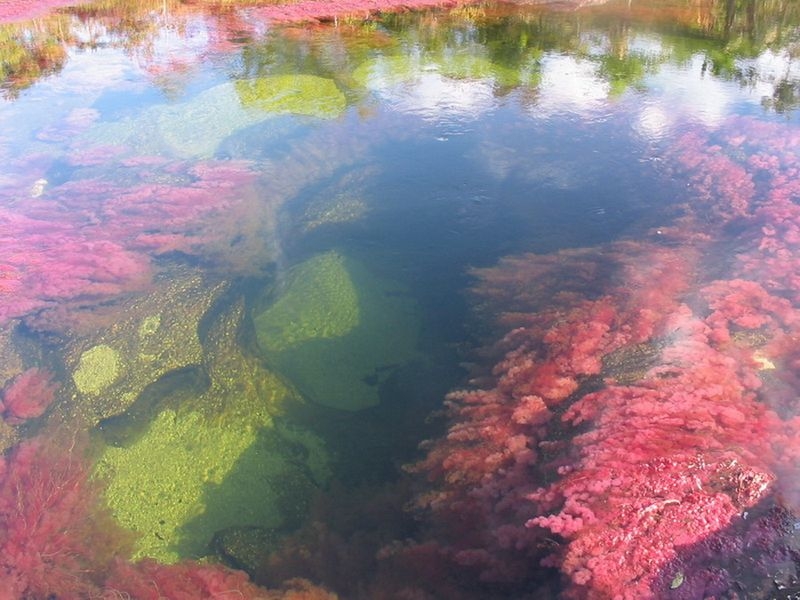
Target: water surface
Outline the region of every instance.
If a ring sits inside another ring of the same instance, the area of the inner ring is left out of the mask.
[[[419,597],[552,597],[564,588],[579,597],[606,597],[578,571],[538,569],[527,576],[482,570],[483,558],[459,558],[447,517],[414,518],[402,505],[419,501],[423,476],[410,483],[402,468],[423,456],[417,445],[426,438],[445,439],[446,429],[466,418],[432,419],[448,391],[463,386],[491,388],[491,368],[509,348],[481,350],[506,334],[519,315],[544,315],[542,300],[528,301],[544,276],[553,278],[551,310],[566,310],[564,291],[597,266],[582,254],[616,257],[626,247],[638,273],[655,260],[642,246],[702,250],[684,270],[697,278],[679,296],[689,306],[715,280],[752,279],[788,305],[781,310],[785,341],[777,351],[764,340],[778,334],[738,318],[755,358],[791,372],[797,287],[777,277],[758,274],[791,270],[794,262],[793,232],[768,267],[733,257],[747,255],[755,232],[794,223],[787,207],[776,225],[773,202],[796,204],[799,73],[796,62],[800,14],[791,3],[611,2],[578,10],[485,3],[451,9],[340,18],[331,23],[277,25],[261,7],[110,2],[67,8],[28,23],[0,25],[0,382],[5,382],[2,440],[9,474],[0,493],[19,503],[35,505],[19,482],[54,490],[57,498],[68,480],[42,478],[53,458],[48,439],[69,439],[85,465],[67,479],[85,486],[111,523],[136,533],[132,540],[120,533],[108,556],[167,564],[210,557],[275,586],[290,575],[308,578],[346,597],[396,597],[405,584],[379,575],[379,565],[365,559],[407,540],[440,545],[462,571],[445,588],[423,582]],[[92,577],[61,590],[20,559],[49,534],[31,525],[26,509],[3,511],[9,528],[33,541],[18,555],[5,546],[13,593],[21,597],[123,591],[119,566],[95,558],[75,541],[63,542],[71,560],[45,562]],[[699,598],[716,588],[695,583],[688,559],[653,568],[670,586],[650,589],[652,597]],[[509,256],[555,256],[561,266],[547,276],[518,264],[515,276],[483,271]],[[330,560],[332,536],[348,555],[348,567],[337,574],[296,556],[305,542],[320,562]],[[791,421],[795,406],[783,397],[770,404],[769,394],[797,395],[791,376],[758,399]],[[589,302],[609,293],[612,277],[574,286]],[[768,466],[775,481],[794,481],[792,468]],[[758,575],[747,574],[752,597],[762,597]],[[64,523],[85,522],[61,501]],[[494,552],[492,544],[470,541],[470,551]],[[609,368],[602,375],[631,376],[632,368]],[[478,280],[507,290],[482,292]],[[148,578],[170,577],[149,564]],[[329,537],[308,534],[311,522]]]

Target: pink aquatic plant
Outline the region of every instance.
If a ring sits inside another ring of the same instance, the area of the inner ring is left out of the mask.
[[[32,1],[22,0],[0,0],[0,23],[4,23],[27,20],[42,16],[55,9],[77,4],[75,0],[36,0]]]
[[[235,262],[239,267],[258,269],[252,255],[256,237],[261,220],[263,204],[259,202],[255,185],[256,174],[247,163],[228,161],[208,161],[190,165],[182,162],[123,158],[106,154],[105,159],[114,174],[125,173],[129,183],[118,183],[109,177],[78,178],[47,190],[42,197],[21,198],[9,194],[8,205],[0,211],[0,323],[16,318],[26,318],[42,327],[48,327],[48,311],[62,312],[71,306],[91,303],[128,293],[146,290],[154,273],[154,257],[167,253],[202,258],[211,268],[215,265],[226,267]],[[236,248],[231,248],[231,239],[247,240]],[[153,181],[160,175],[169,182]]]
[[[127,560],[133,536],[118,526],[102,501],[101,483],[91,479],[85,441],[79,436],[72,438],[50,432],[20,443],[0,462],[0,600],[18,600],[25,598],[110,598],[129,597],[141,600],[167,598],[171,600],[197,600],[229,597],[271,600],[335,600],[336,596],[304,580],[289,580],[277,590],[267,590],[251,583],[246,574],[219,565],[189,561],[170,566],[147,560],[133,563]]]
[[[689,181],[691,193],[681,218],[643,242],[620,242],[599,248],[506,258],[496,267],[476,271],[479,305],[505,335],[485,353],[496,362],[491,373],[476,373],[473,388],[448,395],[449,428],[445,436],[429,443],[427,457],[411,469],[425,475],[430,488],[417,496],[416,506],[427,509],[438,552],[486,581],[521,589],[540,566],[556,568],[565,580],[563,598],[706,598],[729,593],[744,580],[756,590],[769,575],[788,582],[800,491],[797,474],[800,446],[797,392],[800,357],[800,266],[797,262],[800,220],[797,210],[800,134],[777,135],[772,125],[737,119],[713,137],[699,130],[686,135],[668,154],[671,173]],[[720,266],[703,258],[735,246],[737,252],[724,256]]]
[[[47,440],[43,437],[22,442],[3,461],[0,475],[0,598],[7,599],[60,597],[67,598],[95,597],[113,557],[125,546],[127,538],[113,523],[109,514],[100,507],[79,449],[80,443],[53,436]]]
[[[58,385],[53,381],[51,373],[37,368],[30,368],[17,376],[3,389],[1,406],[3,418],[10,424],[18,424],[30,419],[41,416],[54,400]]]

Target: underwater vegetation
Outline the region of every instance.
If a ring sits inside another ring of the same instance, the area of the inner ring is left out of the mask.
[[[287,113],[325,118],[331,118],[341,115],[346,107],[346,101],[343,93],[331,79],[305,74],[287,74],[252,80],[240,80],[236,82],[236,88],[243,106],[257,108],[271,114]]]
[[[379,384],[387,378],[393,370],[417,357],[416,346],[420,325],[415,302],[401,285],[373,273],[358,260],[335,251],[331,251],[310,258],[292,269],[287,275],[279,295],[267,309],[254,316],[255,331],[260,346],[268,362],[297,385],[306,398],[323,405],[343,410],[358,410],[379,404]]]
[[[54,382],[50,373],[36,367],[32,367],[19,374],[10,381],[3,390],[0,399],[0,412],[7,423],[17,425],[34,418],[40,417],[55,400],[58,384]]]
[[[657,157],[663,177],[686,184],[685,195],[648,234],[589,248],[509,255],[493,266],[473,269],[472,303],[487,335],[468,384],[445,397],[442,433],[423,443],[421,455],[396,482],[349,489],[334,480],[335,456],[321,435],[287,424],[293,408],[341,422],[376,413],[398,372],[420,380],[422,320],[411,292],[353,252],[320,249],[291,266],[280,265],[280,204],[306,192],[319,199],[330,190],[323,184],[362,159],[369,142],[323,132],[290,148],[300,158],[239,160],[240,147],[294,134],[285,115],[320,121],[343,116],[356,90],[380,93],[415,76],[426,60],[435,76],[457,81],[481,80],[489,95],[518,86],[536,88],[542,47],[521,42],[517,69],[506,67],[495,43],[479,56],[453,54],[445,36],[429,32],[423,59],[403,53],[420,40],[345,57],[354,70],[323,76],[258,73],[149,110],[145,119],[106,120],[96,108],[70,111],[64,126],[39,132],[31,156],[13,157],[14,172],[0,178],[0,441],[0,599],[91,598],[497,599],[502,598],[644,599],[759,598],[799,592],[798,489],[800,353],[800,139],[795,126],[741,117],[714,127],[695,124]],[[329,18],[331,10],[375,10],[384,4],[301,3],[252,7],[248,21]],[[305,215],[307,231],[356,220],[368,212],[359,198],[335,196]],[[640,82],[649,67],[632,52],[628,64],[603,63],[616,95]],[[268,280],[269,291],[255,301],[230,281],[242,279]],[[482,7],[457,34],[484,35]],[[11,330],[22,339],[20,354],[6,360]],[[231,31],[253,33],[230,13]],[[69,141],[64,157],[45,145]],[[32,333],[45,333],[46,343],[34,348]]]
[[[181,410],[174,410],[168,396],[160,400],[154,417],[135,409],[146,393],[141,393],[125,412],[115,415],[114,435],[100,427],[83,430],[86,424],[61,397],[54,407],[57,390],[83,390],[82,403],[104,406],[102,395],[93,393],[108,372],[117,377],[124,371],[124,359],[100,343],[85,351],[71,380],[60,385],[51,373],[32,367],[9,379],[2,392],[3,427],[26,432],[22,442],[4,430],[4,443],[14,445],[0,461],[0,569],[0,599],[118,597],[192,599],[234,594],[242,598],[336,598],[305,580],[282,581],[273,592],[252,584],[244,572],[229,569],[215,561],[190,561],[185,558],[206,556],[215,533],[230,527],[269,530],[296,527],[305,514],[310,498],[329,478],[325,444],[309,431],[274,422],[294,395],[280,380],[241,352],[235,337],[244,312],[240,302],[227,312],[207,314],[201,361],[208,387],[180,395]],[[133,318],[127,324],[135,340],[151,336],[161,323]],[[79,409],[91,426],[102,409],[86,407]],[[139,382],[128,380],[129,394],[135,397]],[[157,386],[171,378],[151,372]],[[119,369],[108,370],[109,352]]]
[[[796,569],[797,469],[800,452],[796,394],[800,328],[798,297],[797,174],[800,136],[774,125],[737,117],[712,134],[697,128],[666,152],[671,174],[689,181],[690,193],[675,224],[651,232],[648,239],[549,255],[527,255],[505,258],[495,267],[477,270],[474,293],[505,335],[487,352],[499,358],[492,370],[476,377],[476,387],[448,395],[449,430],[443,438],[432,440],[426,458],[412,468],[430,483],[415,502],[429,515],[439,552],[486,582],[522,586],[541,565],[558,569],[565,579],[564,598],[701,598],[745,591],[748,598],[768,597],[769,579],[792,586]],[[736,251],[729,256],[723,272],[707,268],[703,255],[726,252],[732,241],[728,227],[736,227]]]

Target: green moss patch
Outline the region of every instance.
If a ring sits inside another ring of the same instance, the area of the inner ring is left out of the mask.
[[[417,356],[416,345],[420,326],[416,303],[401,285],[372,273],[360,262],[336,252],[328,252],[314,257],[292,269],[287,276],[283,292],[271,306],[254,317],[258,341],[269,364],[285,376],[309,399],[322,405],[345,410],[357,410],[379,404],[379,385],[398,367]]]
[[[332,79],[306,74],[285,74],[246,80],[236,81],[236,88],[242,103],[245,107],[254,108],[271,113],[286,113],[324,118],[333,118],[343,113],[346,108],[346,100],[343,93]]]

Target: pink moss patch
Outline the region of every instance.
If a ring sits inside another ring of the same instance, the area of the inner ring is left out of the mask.
[[[0,23],[5,23],[30,19],[46,15],[49,11],[60,8],[76,4],[75,0],[40,0],[36,1],[18,0],[0,0]]]

